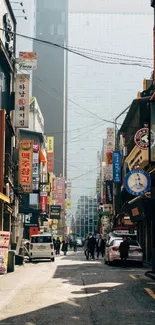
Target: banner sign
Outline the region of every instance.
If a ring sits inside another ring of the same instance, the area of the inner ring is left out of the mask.
[[[148,173],[143,170],[136,169],[131,171],[126,175],[125,180],[125,187],[128,192],[129,193],[135,196],[139,196],[143,195],[150,190],[151,185],[151,181],[150,176]]]
[[[35,52],[19,52],[19,69],[24,70],[35,70],[37,67],[37,53]]]
[[[29,140],[23,140],[19,142],[19,166],[18,181],[19,191],[28,193],[32,193],[33,191],[32,187],[33,181],[32,169],[33,153],[33,141]]]
[[[8,257],[8,253],[10,241],[10,232],[2,231],[0,231],[0,274],[5,274],[7,273]]]
[[[121,183],[121,155],[119,151],[114,151],[113,154],[113,182],[116,183]]]
[[[53,193],[53,200],[55,201],[56,205],[60,205],[62,209],[65,209],[65,178],[63,177],[56,177],[55,180],[55,189]]]
[[[58,219],[56,220],[60,219],[61,215],[61,206],[59,205],[52,205],[50,209],[50,219]]]
[[[40,208],[44,214],[45,213],[47,212],[47,208],[48,198],[47,192],[40,192]]]
[[[54,137],[47,137],[47,169],[48,173],[52,173],[54,168]]]
[[[113,204],[113,182],[111,181],[106,181],[106,204]]]
[[[30,75],[18,74],[16,76],[15,101],[15,119],[14,123],[16,128],[28,128],[29,126],[29,91],[30,79]]]

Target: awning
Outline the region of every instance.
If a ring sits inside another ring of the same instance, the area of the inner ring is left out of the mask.
[[[2,200],[2,201],[7,203],[10,204],[10,200],[9,197],[0,192],[0,200]]]
[[[47,160],[43,151],[41,149],[39,153],[39,158],[40,162],[44,163],[45,165],[47,162]]]

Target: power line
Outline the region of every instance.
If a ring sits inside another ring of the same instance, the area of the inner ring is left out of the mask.
[[[93,58],[85,54],[79,52],[67,47],[50,41],[38,39],[38,38],[31,37],[26,35],[14,32],[10,32],[14,35],[25,38],[26,39],[33,40],[33,41],[48,45],[52,46],[56,48],[61,48],[59,49],[65,50],[71,53],[75,54],[79,56],[90,60],[95,62],[107,64],[115,64],[126,65],[130,65],[139,66],[147,68],[151,68],[150,66],[137,63],[133,63],[131,64],[123,62],[115,63],[116,62],[105,61]],[[0,30],[5,31],[3,32],[8,32],[8,30],[6,29],[0,28]]]

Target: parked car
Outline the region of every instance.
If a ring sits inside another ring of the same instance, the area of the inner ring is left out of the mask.
[[[105,263],[107,263],[110,265],[114,263],[115,261],[119,261],[120,260],[120,256],[119,247],[122,240],[121,238],[113,238],[113,240],[107,245],[104,260],[105,258]],[[142,266],[143,264],[143,251],[138,241],[129,239],[131,240],[128,240],[130,246],[128,260],[136,263],[140,265],[138,266]]]
[[[33,235],[31,237],[30,242],[30,247],[29,251],[30,261],[34,260],[35,259],[49,259],[54,262],[55,258],[55,254],[53,241],[52,236],[48,233],[41,233],[43,234]]]

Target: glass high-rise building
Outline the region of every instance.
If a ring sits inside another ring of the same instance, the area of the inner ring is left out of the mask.
[[[61,174],[66,175],[66,165],[67,157],[66,153],[67,139],[67,64],[67,55],[66,51],[58,47],[48,45],[38,42],[34,42],[34,51],[36,51],[38,56],[38,66],[33,76],[33,96],[36,97],[44,115],[45,127],[45,134],[54,136],[55,140],[54,159],[54,171],[57,177]],[[36,0],[36,38],[55,43],[62,46],[66,46],[68,42],[68,0]]]

